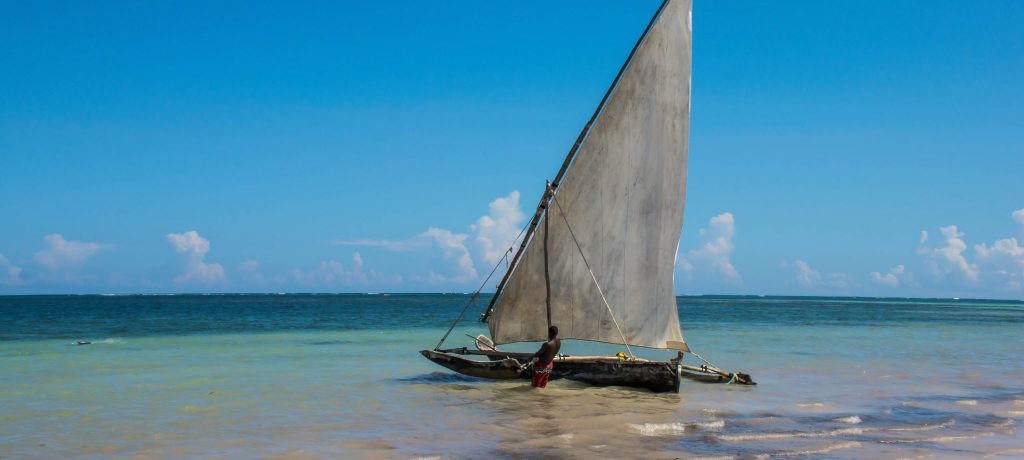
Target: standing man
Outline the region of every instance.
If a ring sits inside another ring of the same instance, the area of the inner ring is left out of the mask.
[[[560,349],[560,341],[557,337],[558,333],[558,327],[551,325],[548,330],[548,341],[544,343],[536,353],[532,355],[529,362],[534,362],[531,386],[537,388],[545,388],[553,368],[553,360],[557,355]]]

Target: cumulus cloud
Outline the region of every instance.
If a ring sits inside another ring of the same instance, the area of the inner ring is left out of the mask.
[[[244,260],[237,268],[238,273],[240,273],[244,279],[257,284],[262,284],[264,281],[264,277],[260,270],[260,265],[258,261],[252,260]]]
[[[913,282],[913,274],[907,271],[903,264],[891,268],[884,274],[877,272],[871,272],[868,277],[872,283],[882,286],[897,288],[901,286],[905,286]]]
[[[185,258],[185,271],[174,279],[176,283],[181,284],[196,283],[210,285],[223,283],[226,279],[223,267],[217,263],[208,263],[203,260],[210,247],[209,241],[198,234],[194,229],[183,233],[170,233],[164,236],[174,247],[176,252],[183,254]]]
[[[731,261],[731,256],[734,251],[734,246],[732,242],[735,232],[735,218],[729,211],[710,218],[708,226],[699,230],[700,245],[698,249],[690,250],[677,262],[686,274],[688,278],[692,278],[694,271],[706,269],[728,282],[738,284],[742,282],[741,276]]]
[[[820,285],[822,280],[821,273],[810,266],[807,262],[798,259],[793,262],[792,266],[795,272],[794,278],[796,283],[803,287],[811,287]],[[788,267],[790,264],[784,261],[781,266],[784,268]]]
[[[1004,287],[1011,290],[1018,290],[1024,288],[1024,247],[1021,246],[1015,237],[997,240],[990,245],[984,243],[974,246],[977,264],[993,277],[1002,281]]]
[[[68,240],[58,233],[54,233],[44,237],[44,249],[35,254],[35,259],[41,266],[52,269],[77,266],[83,264],[91,257],[97,254],[104,248],[97,243]]]
[[[951,225],[939,228],[943,239],[943,246],[932,248],[925,245],[928,241],[926,232],[922,232],[921,245],[917,252],[922,256],[936,278],[944,278],[952,276],[973,284],[979,280],[979,271],[977,266],[969,262],[964,254],[967,245],[963,238],[965,234],[959,231],[956,225]]]
[[[428,238],[433,242],[433,246],[439,250],[441,258],[446,265],[453,268],[446,273],[440,273],[433,269],[428,272],[428,281],[435,283],[443,283],[450,282],[463,283],[475,280],[478,276],[468,249],[465,244],[468,235],[454,233],[448,230],[430,227],[427,231],[420,235],[421,238]]]
[[[21,285],[25,284],[23,279],[21,277],[22,269],[8,260],[4,255],[0,254],[0,285],[7,286]]]
[[[814,269],[808,262],[798,259],[791,263],[787,261],[780,262],[780,267],[785,268],[791,268],[793,272],[791,280],[798,285],[805,288],[823,287],[844,288],[854,287],[858,284],[848,275],[841,272],[832,272],[823,274],[818,270]]]
[[[1024,231],[1024,208],[1012,212],[1011,216],[1021,227],[1021,231]]]
[[[297,284],[309,285],[319,284],[328,286],[363,287],[377,285],[397,284],[403,280],[400,276],[385,275],[375,270],[365,271],[363,256],[358,252],[354,252],[351,257],[351,268],[347,268],[344,264],[335,260],[321,261],[317,267],[309,271],[293,270],[292,278]]]
[[[466,242],[470,235],[434,227],[430,227],[424,232],[407,240],[385,240],[363,239],[336,241],[331,244],[373,247],[396,252],[414,251],[431,253],[435,263],[434,267],[428,270],[425,276],[413,277],[419,279],[423,279],[431,283],[438,284],[450,282],[463,283],[477,279],[478,275]]]
[[[376,248],[394,252],[418,252],[429,253],[432,258],[432,265],[424,274],[414,275],[409,278],[434,284],[466,283],[479,279],[474,260],[490,265],[498,263],[509,247],[514,244],[526,216],[520,208],[520,192],[512,191],[509,195],[498,198],[489,203],[489,213],[479,218],[469,226],[470,233],[458,233],[443,228],[431,227],[422,233],[411,238],[402,240],[376,239],[351,239],[330,241],[333,245],[356,246]],[[472,241],[474,250],[470,250],[468,242]]]
[[[475,236],[474,240],[481,251],[481,258],[488,264],[492,265],[498,262],[501,258],[515,242],[525,215],[521,210],[519,204],[520,194],[517,190],[512,192],[507,196],[496,199],[489,204],[489,214],[481,217],[470,227]]]

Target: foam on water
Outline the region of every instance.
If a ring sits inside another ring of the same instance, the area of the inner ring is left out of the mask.
[[[851,416],[841,417],[833,420],[840,423],[853,424],[858,424],[862,423],[861,417],[853,415],[855,416]]]
[[[629,424],[629,426],[643,436],[672,436],[681,435],[690,431],[721,431],[725,426],[725,420],[714,420],[705,422],[695,422],[683,423],[679,422],[667,423],[657,423]]]
[[[747,434],[739,435],[717,435],[716,438],[722,441],[731,442],[741,442],[808,438],[832,437],[848,435],[859,435],[864,433],[866,429],[856,428],[845,428],[839,429],[822,431],[802,432],[772,433]]]
[[[766,454],[755,455],[754,458],[761,459],[775,458],[796,457],[811,456],[827,454],[838,450],[847,449],[860,448],[862,443],[855,441],[849,441],[845,442],[840,442],[816,449],[789,451],[783,451]]]

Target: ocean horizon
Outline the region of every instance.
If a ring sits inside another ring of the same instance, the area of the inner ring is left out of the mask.
[[[0,457],[9,458],[332,458],[565,458],[620,457],[669,458],[830,457],[834,458],[1020,456],[1022,439],[1016,428],[1024,419],[1024,366],[1019,358],[1024,302],[1003,300],[737,296],[679,296],[677,300],[684,336],[693,349],[719,366],[752,374],[758,386],[710,385],[684,381],[679,394],[658,394],[623,387],[596,387],[560,380],[537,392],[525,382],[494,382],[457,375],[422,358],[417,351],[432,348],[470,297],[463,294],[176,294],[0,296],[0,423]],[[471,347],[471,337],[487,331],[477,319],[487,303],[479,299],[445,344]],[[566,340],[562,353],[613,355],[621,346]],[[639,356],[666,360],[669,350],[635,349]],[[504,345],[512,351],[533,350],[534,343]]]

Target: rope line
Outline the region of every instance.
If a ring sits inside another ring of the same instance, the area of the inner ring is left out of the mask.
[[[691,350],[691,351],[688,352],[691,354],[707,365],[713,368],[720,369],[719,367],[703,357],[699,354]]]
[[[576,238],[571,226],[568,221],[565,214],[557,200],[556,196],[552,194],[551,201],[555,203],[564,222],[565,222],[571,236],[583,260],[594,283],[597,288],[602,300],[608,311],[614,325],[619,334],[622,341],[631,358],[635,358],[627,341],[603,292],[603,290],[600,286],[584,254],[581,246]]]
[[[509,248],[502,257],[497,262],[491,271],[481,284],[481,285],[472,295],[467,303],[435,347],[434,350],[439,350],[452,331],[468,310],[480,296],[480,293],[500,266],[501,266],[503,261],[506,262],[506,267],[508,267],[507,260],[508,256],[514,247],[516,242],[523,234],[527,227],[524,226],[523,228],[513,241]]]

